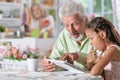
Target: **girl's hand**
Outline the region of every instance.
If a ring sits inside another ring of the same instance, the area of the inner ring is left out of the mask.
[[[87,62],[87,63],[91,63],[95,64],[98,57],[96,54],[96,50],[92,49],[94,48],[92,47],[88,55]]]
[[[97,61],[98,59],[97,60],[98,56],[96,54],[96,50],[93,49],[93,46],[89,53],[87,59],[87,69],[90,70],[91,70],[94,65]]]

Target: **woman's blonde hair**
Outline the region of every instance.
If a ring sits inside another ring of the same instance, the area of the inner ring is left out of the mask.
[[[46,17],[47,15],[47,13],[45,9],[42,4],[34,3],[36,4],[33,4],[31,8],[31,12],[34,20],[35,18],[33,14],[33,10],[32,10],[34,6],[35,6],[39,7],[42,15],[41,17]]]

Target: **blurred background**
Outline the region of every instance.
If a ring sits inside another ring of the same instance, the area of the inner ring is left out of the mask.
[[[53,30],[52,36],[49,37],[56,37],[57,37],[59,33],[63,27],[58,15],[58,11],[60,6],[65,2],[70,1],[68,0],[0,0],[0,32],[6,31],[7,32],[5,37],[8,38],[15,38],[15,36],[19,37],[31,37],[30,34],[27,23],[28,24],[30,24],[30,20],[32,16],[31,7],[32,5],[36,3],[42,5],[46,11],[48,15],[51,15],[53,17],[54,21],[54,25],[52,26]],[[120,0],[72,0],[79,3],[80,2],[84,6],[85,10],[86,13],[89,18],[91,18],[95,16],[103,16],[110,20],[115,26],[115,27],[120,33],[120,14],[119,16],[120,10]],[[7,28],[4,30],[2,30],[2,27]],[[46,36],[48,37],[50,36]],[[39,38],[41,38],[40,36]],[[44,35],[45,37],[45,34]]]
[[[89,18],[96,16],[103,16],[110,20],[115,26],[115,27],[120,33],[120,14],[119,16],[120,10],[120,0],[73,0],[73,1],[82,3],[83,7],[84,6],[86,13],[87,14]],[[60,6],[60,4],[65,3],[63,2],[66,0],[57,0],[57,4],[59,4],[58,6]]]

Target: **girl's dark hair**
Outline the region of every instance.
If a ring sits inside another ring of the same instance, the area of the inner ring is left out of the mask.
[[[120,37],[119,33],[115,30],[115,28],[112,23],[103,17],[94,17],[96,18],[92,19],[86,28],[91,29],[95,31],[97,33],[101,30],[106,32],[107,40],[108,40],[113,43],[118,45],[119,47],[120,45]]]

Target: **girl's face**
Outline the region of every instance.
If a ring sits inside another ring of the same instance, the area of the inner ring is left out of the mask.
[[[34,18],[38,19],[39,18],[40,18],[42,14],[41,10],[39,6],[33,6],[32,11]]]
[[[90,44],[97,48],[98,50],[103,51],[105,50],[106,45],[105,44],[105,40],[101,37],[100,33],[101,32],[97,33],[91,29],[86,29],[85,32],[87,37],[89,38]]]

